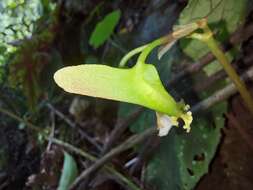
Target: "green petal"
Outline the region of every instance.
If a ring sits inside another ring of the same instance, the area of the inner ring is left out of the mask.
[[[104,65],[90,65],[86,64],[88,65],[84,65],[65,67],[57,71],[54,76],[56,83],[66,91],[72,93],[90,96],[121,101],[134,103],[138,102],[138,97],[136,97],[134,85],[128,85],[133,83],[134,79],[132,78],[133,74],[132,69],[120,69],[111,67]]]
[[[169,115],[180,116],[181,111],[172,97],[165,90],[160,80],[158,73],[153,65],[144,64],[140,66],[129,69],[122,69],[111,67],[104,65],[91,65],[87,64],[87,65],[72,66],[63,68],[57,71],[54,76],[56,83],[66,91],[72,93],[96,97],[138,104],[150,108]]]

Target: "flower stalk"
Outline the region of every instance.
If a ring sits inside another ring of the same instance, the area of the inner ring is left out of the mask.
[[[203,30],[203,33],[194,33],[189,36],[193,38],[197,39],[205,43],[223,67],[229,77],[235,85],[237,89],[241,95],[245,103],[245,104],[253,116],[253,100],[245,84],[241,79],[232,66],[229,61],[225,54],[220,48],[219,43],[215,39],[212,32],[208,26],[207,24],[207,20],[206,19],[202,19],[196,22],[199,26],[199,28]]]

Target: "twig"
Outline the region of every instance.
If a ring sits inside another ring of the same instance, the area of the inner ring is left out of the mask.
[[[0,190],[1,190],[5,189],[8,185],[9,183],[10,185],[10,181],[9,180],[5,180],[1,185],[0,183]]]
[[[72,189],[83,179],[88,175],[102,166],[112,158],[122,152],[128,149],[141,142],[149,137],[153,135],[157,132],[155,128],[150,128],[138,135],[134,135],[131,137],[126,141],[113,149],[103,157],[99,159],[90,167],[81,174],[72,185]],[[236,92],[236,90],[233,84],[231,84],[226,87],[205,100],[204,100],[195,106],[194,105],[191,111],[196,112],[200,110],[206,109],[215,104],[223,100],[229,96]],[[12,118],[22,123],[24,123],[30,128],[40,133],[40,129],[36,126],[31,123],[26,121],[18,116],[0,107],[0,112],[11,117]],[[71,145],[58,140],[57,142],[57,139],[51,138],[52,142],[64,146],[77,153],[91,160],[96,160],[87,153]],[[253,67],[251,67],[243,76],[243,78],[247,79],[253,77]],[[46,137],[45,135],[46,139],[49,139]],[[119,178],[121,174],[119,174]]]
[[[64,148],[79,155],[80,155],[85,158],[90,160],[91,161],[97,161],[97,158],[78,148],[68,143],[67,143],[55,138],[51,138],[51,140],[53,143],[63,147]],[[113,168],[107,165],[105,165],[104,168],[106,170],[113,174],[117,177],[123,182],[128,185],[131,189],[136,190],[140,190],[137,186],[123,175]]]
[[[61,112],[54,107],[54,106],[49,103],[47,103],[47,107],[52,111],[66,123],[71,127],[78,130],[83,137],[91,144],[95,147],[98,149],[96,150],[102,151],[102,147],[97,143],[87,134],[78,127],[75,122],[72,121],[66,116]]]
[[[51,112],[51,116],[52,120],[51,118],[52,121],[51,126],[51,131],[49,137],[49,139],[53,138],[54,137],[55,129],[55,113],[53,112]],[[48,141],[47,150],[48,151],[49,151],[51,147],[52,143],[52,141],[50,140]]]
[[[31,129],[42,134],[43,134],[43,131],[38,127],[27,121],[23,119],[17,115],[1,107],[0,108],[0,112],[14,119],[15,120],[20,121],[18,122],[23,123]]]
[[[148,139],[142,147],[138,152],[137,161],[131,166],[130,171],[129,173],[133,175],[136,170],[138,170],[141,165],[141,164],[144,160],[148,160],[157,148],[159,146],[160,138],[158,136],[154,136],[154,137]]]
[[[149,137],[153,135],[157,132],[155,128],[151,128],[138,135],[134,135],[128,139],[128,140],[113,149],[103,157],[99,159],[90,167],[81,174],[77,179],[72,186],[72,189],[84,178],[88,175],[102,166],[112,158],[122,152],[128,149],[141,142]],[[193,112],[196,112],[200,110],[206,109],[215,104],[223,100],[229,96],[236,92],[236,90],[233,84],[232,84],[219,91],[212,96],[201,102],[192,108]],[[38,132],[41,132],[39,128],[31,123],[26,121],[20,117],[0,107],[0,112],[9,116],[18,121],[22,123],[24,123],[30,128]],[[72,146],[72,145],[62,142],[62,146],[64,145],[73,151],[87,158],[87,159],[94,160],[90,155],[77,148]],[[251,67],[242,77],[247,79],[253,77],[253,67]],[[51,138],[52,142],[56,143],[61,141],[57,141]],[[45,138],[48,140],[48,137]]]
[[[92,172],[98,169],[102,166],[108,161],[115,156],[124,151],[141,142],[157,132],[155,128],[151,128],[138,135],[134,135],[131,137],[126,141],[113,149],[103,157],[99,159],[90,167],[86,170],[80,175],[72,186],[72,189],[84,178]],[[192,111],[195,112],[206,109],[215,104],[223,100],[229,96],[236,92],[236,90],[233,84],[229,85],[223,89],[215,93],[215,94],[199,103],[195,106],[193,106]],[[41,132],[39,128],[31,123],[12,113],[0,107],[0,112],[11,117],[12,118],[22,123],[24,123],[30,128],[38,132]],[[90,155],[77,148],[72,146],[72,145],[65,143],[66,144],[60,143],[64,145],[73,151],[87,158],[87,159],[94,160]],[[253,67],[251,67],[243,76],[243,78],[247,79],[253,77]],[[52,139],[51,137],[52,142],[60,144],[58,143],[61,141],[56,141],[56,139]]]
[[[167,86],[169,86],[182,78],[188,74],[191,74],[197,72],[203,68],[205,66],[211,62],[215,60],[215,56],[210,52],[211,53],[208,53],[197,61],[197,62],[187,65],[183,70],[178,73],[177,73],[168,81]],[[221,47],[221,48],[223,51],[227,51],[231,50],[233,46],[242,42],[249,38],[252,35],[253,31],[253,25],[250,25],[244,28],[241,28],[235,31],[231,36],[228,42],[224,43]]]
[[[79,149],[68,143],[66,143],[58,139],[49,137],[45,134],[40,131],[39,127],[23,119],[19,116],[5,109],[0,107],[0,112],[20,122],[20,123],[24,123],[31,129],[37,132],[41,132],[40,133],[46,140],[62,146],[88,159],[92,161],[96,161],[97,159],[97,158],[87,153],[80,149]],[[114,174],[121,180],[125,183],[133,190],[140,190],[137,186],[126,177],[111,167],[106,165],[105,168],[108,172],[109,171]]]
[[[157,131],[155,127],[154,127],[149,130],[144,131],[141,135],[134,135],[120,145],[116,147],[106,154],[101,158],[96,161],[93,165],[82,172],[76,179],[72,185],[71,184],[70,190],[74,190],[82,180],[98,169],[111,159],[120,153],[130,148],[146,139],[151,136],[155,134]]]
[[[226,99],[230,96],[236,93],[237,91],[235,85],[232,83],[230,84],[224,88],[214,93],[214,94],[202,101],[193,106],[191,109],[192,112],[197,112],[208,109],[210,107],[213,105]],[[253,78],[253,66],[252,66],[242,75],[242,79],[245,80],[245,81]]]
[[[143,107],[138,107],[138,108],[128,115],[124,120],[118,121],[116,125],[110,135],[108,140],[103,148],[102,154],[106,153],[115,143],[122,135],[128,127],[130,125],[140,116],[144,109]]]
[[[88,168],[82,173],[80,175],[71,186],[71,189],[73,189],[77,186],[79,182],[88,176],[93,172],[98,169],[112,158],[122,152],[141,142],[156,133],[156,129],[155,128],[151,128],[138,135],[135,135],[131,137],[126,141],[120,145],[111,150],[110,152],[106,154],[96,162],[90,167]],[[193,106],[191,110],[192,110],[193,113],[199,112],[198,111],[207,109],[213,105],[225,99],[236,92],[236,88],[235,88],[234,84],[231,84],[224,88],[224,89],[220,90],[213,95],[197,104],[197,105]],[[253,65],[248,71],[244,73],[243,78],[246,80],[250,78],[253,78]]]
[[[72,121],[65,115],[53,106],[52,104],[48,103],[47,102],[46,106],[59,117],[66,123],[73,128],[77,127],[76,126],[76,124]]]
[[[204,81],[201,81],[194,85],[193,88],[195,92],[201,92],[205,90],[209,87],[216,82],[221,80],[225,78],[226,78],[227,75],[226,74],[224,71],[225,70],[221,70],[217,72],[212,75],[206,79],[204,83],[202,82]]]

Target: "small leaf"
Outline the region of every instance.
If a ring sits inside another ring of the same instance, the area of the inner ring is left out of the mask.
[[[68,190],[71,184],[75,179],[77,177],[78,171],[76,163],[72,156],[66,152],[64,152],[64,163],[62,172],[58,188],[56,189],[59,190]]]
[[[93,46],[95,48],[97,48],[103,44],[110,36],[113,32],[120,18],[121,13],[120,10],[116,10],[106,15],[102,21],[97,24],[94,31],[93,31],[89,41],[89,44]]]

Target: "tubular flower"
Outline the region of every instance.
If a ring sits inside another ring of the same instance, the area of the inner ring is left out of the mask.
[[[181,102],[177,103],[174,99],[165,89],[161,81],[158,73],[154,65],[148,64],[145,63],[145,59],[153,48],[162,43],[162,40],[157,40],[149,44],[138,48],[137,48],[126,55],[120,63],[120,66],[124,66],[128,59],[135,54],[142,52],[139,57],[137,63],[131,68],[119,68],[111,67],[106,65],[92,64],[65,67],[57,71],[54,75],[54,79],[57,84],[66,91],[72,93],[96,97],[114,100],[136,104],[155,110],[158,114],[157,119],[158,123],[159,135],[163,136],[167,134],[171,126],[179,126],[177,121],[180,117],[184,121],[185,125],[183,127],[188,133],[190,130],[190,125],[192,121],[192,116],[188,106]]]

